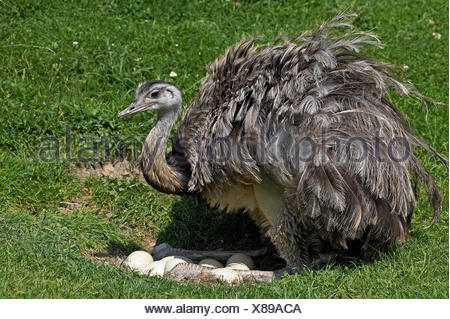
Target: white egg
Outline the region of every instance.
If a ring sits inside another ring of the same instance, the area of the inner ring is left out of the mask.
[[[167,262],[174,259],[181,259],[189,263],[193,263],[193,262],[190,258],[182,256],[169,256],[162,258],[161,261],[165,261]]]
[[[176,257],[167,261],[166,260],[165,271],[166,273],[173,269],[176,266],[181,263],[189,263],[189,259],[188,258],[184,258]]]
[[[235,263],[231,263],[226,266],[226,268],[236,270],[250,270],[248,266],[246,264],[242,263],[238,263],[234,262]]]
[[[152,257],[148,252],[144,251],[135,251],[128,256],[123,263],[123,264],[127,266],[133,270],[137,270],[139,273],[143,274],[144,269],[153,262],[153,258]]]
[[[217,260],[216,260],[212,258],[208,258],[201,260],[198,264],[206,267],[217,268],[222,268],[224,267],[222,263]]]
[[[161,261],[156,261],[149,265],[145,268],[143,273],[150,276],[157,276],[161,277],[164,276],[165,272],[165,269],[166,261],[163,261],[159,260]]]
[[[231,284],[237,284],[242,282],[243,280],[242,276],[240,274],[233,270],[228,268],[219,268],[212,270],[212,274],[218,279],[223,282],[225,282]]]
[[[254,268],[254,263],[251,257],[245,254],[241,253],[238,253],[233,255],[228,259],[226,264],[227,266],[234,263],[244,264],[251,270],[255,269]]]

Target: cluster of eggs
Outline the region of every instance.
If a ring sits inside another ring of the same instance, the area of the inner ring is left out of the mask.
[[[180,263],[194,263],[191,259],[181,256],[169,256],[157,261],[154,261],[152,255],[145,251],[136,251],[132,253],[124,260],[123,265],[144,275],[154,276],[158,276],[162,277]],[[236,270],[254,270],[254,262],[250,256],[240,253],[235,253],[227,261],[225,266],[220,262],[212,258],[208,258],[201,260],[198,264],[204,267],[213,268],[211,272],[215,277],[224,282],[231,283],[241,282],[242,278]]]

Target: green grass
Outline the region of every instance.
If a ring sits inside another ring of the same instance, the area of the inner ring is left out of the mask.
[[[345,9],[359,13],[354,23],[358,29],[374,31],[386,45],[383,50],[370,49],[367,53],[394,64],[409,66],[404,76],[424,94],[444,104],[430,107],[427,118],[425,107],[395,95],[394,100],[410,118],[413,128],[443,154],[448,154],[448,1],[402,0],[394,3],[384,0],[367,2],[349,1],[241,1],[242,9],[233,1],[174,1],[169,5],[163,1],[88,1],[0,0],[0,214],[0,298],[348,298],[449,298],[448,221],[448,177],[445,169],[427,154],[419,154],[435,177],[444,197],[444,211],[438,224],[430,229],[424,229],[433,214],[423,198],[418,203],[407,243],[372,263],[356,262],[350,266],[331,264],[317,271],[307,270],[272,283],[255,286],[248,283],[235,287],[223,285],[189,284],[182,285],[163,279],[150,278],[99,263],[84,256],[86,250],[107,250],[111,252],[127,252],[146,246],[151,239],[168,242],[174,246],[190,248],[248,248],[260,245],[256,228],[244,215],[226,216],[191,200],[158,193],[141,181],[104,178],[81,179],[72,173],[74,164],[65,158],[65,137],[67,126],[71,129],[71,157],[97,140],[101,146],[97,157],[105,156],[101,136],[145,136],[155,119],[146,114],[119,121],[115,115],[132,101],[135,85],[146,79],[170,80],[184,91],[185,107],[196,94],[207,65],[243,36],[262,35],[265,43],[274,40],[280,32],[289,37],[316,26]],[[38,156],[43,144],[41,139],[50,135],[57,137],[60,149],[60,161],[47,163]],[[61,210],[62,203],[78,200],[84,204],[71,212]],[[168,76],[172,70],[179,75],[173,79]],[[439,41],[433,33],[442,34]],[[83,142],[82,137],[92,138]]]

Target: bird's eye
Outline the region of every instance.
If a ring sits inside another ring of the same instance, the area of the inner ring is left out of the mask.
[[[152,98],[157,98],[159,94],[159,91],[155,91],[151,93],[150,96]]]

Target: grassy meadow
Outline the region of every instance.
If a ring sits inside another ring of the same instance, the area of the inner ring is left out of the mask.
[[[120,120],[115,116],[133,100],[135,86],[144,80],[161,79],[177,85],[184,93],[184,108],[195,97],[208,64],[243,37],[262,35],[261,43],[272,42],[281,33],[289,38],[316,27],[344,10],[359,13],[354,22],[357,29],[376,33],[385,45],[384,49],[371,48],[363,53],[397,65],[403,69],[402,75],[423,94],[441,103],[427,109],[417,102],[395,95],[391,98],[409,116],[412,127],[438,151],[448,155],[448,2],[442,0],[356,1],[352,0],[268,1],[100,1],[0,0],[0,298],[449,298],[449,264],[448,177],[446,169],[427,153],[418,151],[419,156],[433,173],[444,197],[442,219],[430,229],[425,229],[433,214],[423,195],[419,200],[407,242],[373,263],[329,264],[318,270],[306,270],[267,284],[245,283],[237,287],[220,284],[181,284],[164,279],[147,277],[100,262],[91,256],[100,253],[120,256],[138,249],[148,249],[156,242],[167,242],[175,247],[199,249],[227,249],[258,248],[262,245],[255,225],[244,215],[225,215],[191,199],[158,193],[139,178],[84,177],[77,173],[83,157],[82,167],[95,167],[95,163],[106,164],[119,155],[136,158],[140,149],[134,142],[144,138],[155,121],[155,114],[145,113]],[[123,151],[116,141],[128,138],[131,144]]]

